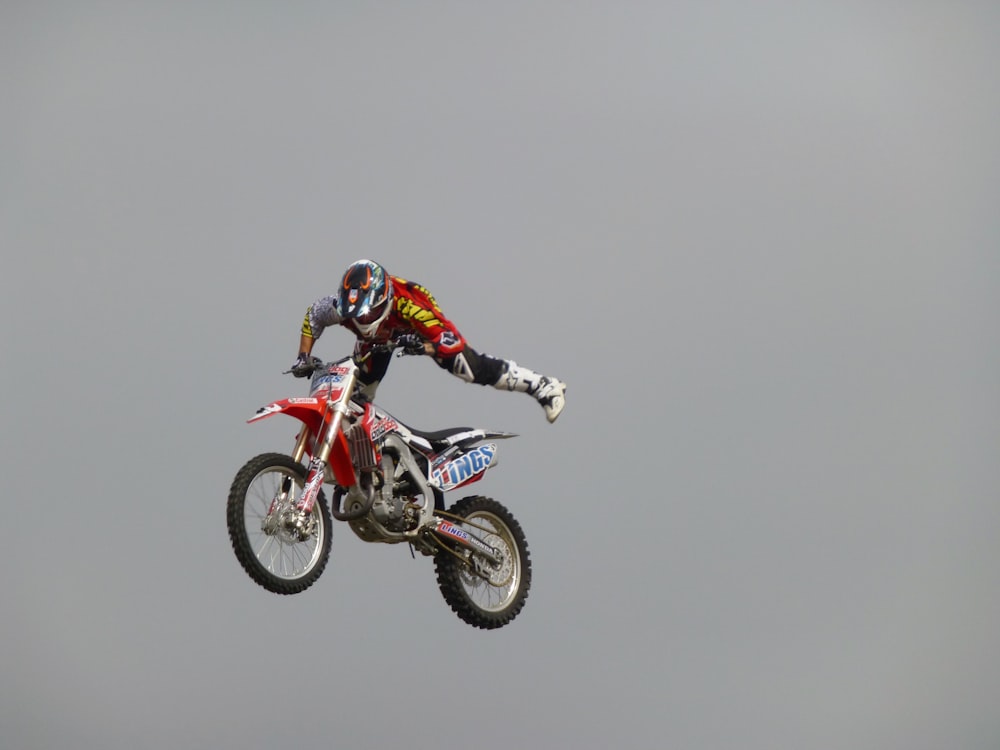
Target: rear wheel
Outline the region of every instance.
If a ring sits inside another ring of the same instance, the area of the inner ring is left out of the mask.
[[[445,600],[459,617],[468,624],[485,629],[499,628],[513,620],[524,606],[531,583],[531,564],[526,540],[519,524],[505,507],[490,497],[474,496],[461,499],[449,509],[447,518],[498,551],[500,560],[496,564],[486,557],[460,546],[439,551],[435,558],[438,585]]]
[[[257,456],[246,463],[234,477],[227,503],[227,521],[231,542],[237,558],[250,577],[267,590],[280,594],[294,594],[303,591],[317,580],[327,563],[331,547],[331,517],[324,495],[320,492],[311,513],[306,515],[293,507],[300,495],[306,476],[306,468],[283,454],[269,453]]]

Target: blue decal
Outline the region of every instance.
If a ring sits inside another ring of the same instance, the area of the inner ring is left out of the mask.
[[[442,489],[449,489],[469,481],[489,468],[495,454],[496,444],[489,444],[478,447],[467,453],[460,456],[433,472],[432,477]]]

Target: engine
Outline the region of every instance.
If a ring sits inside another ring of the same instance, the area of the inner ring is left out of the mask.
[[[397,542],[402,540],[397,537],[386,535],[386,531],[396,535],[416,528],[420,520],[421,499],[413,493],[413,489],[402,468],[396,464],[391,455],[387,452],[382,454],[380,470],[372,472],[372,478],[375,488],[375,498],[369,516],[349,522],[352,529],[359,537],[368,542]]]

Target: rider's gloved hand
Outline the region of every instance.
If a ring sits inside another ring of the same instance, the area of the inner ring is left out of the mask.
[[[397,346],[401,349],[403,353],[411,355],[421,355],[425,353],[425,340],[417,334],[403,334],[395,339]]]
[[[297,378],[307,377],[313,372],[314,366],[311,358],[308,354],[301,352],[289,371]]]

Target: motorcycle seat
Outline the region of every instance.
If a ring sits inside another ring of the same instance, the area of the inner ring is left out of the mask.
[[[427,440],[436,450],[445,447],[451,443],[450,438],[455,435],[471,432],[474,429],[470,427],[456,427],[433,431],[426,431],[409,427],[410,431],[415,435]]]

